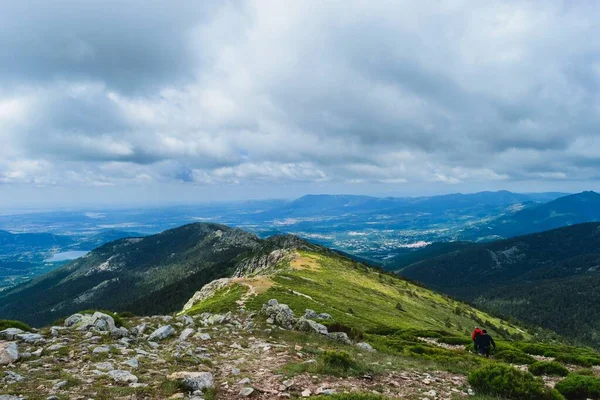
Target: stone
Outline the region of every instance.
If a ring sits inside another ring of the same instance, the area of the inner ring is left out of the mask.
[[[67,386],[68,382],[65,380],[57,382],[54,386],[53,384],[53,389],[55,390],[59,390]]]
[[[135,336],[138,336],[143,334],[147,326],[145,323],[142,323],[138,325],[131,330],[131,334]]]
[[[125,361],[125,364],[131,367],[132,368],[137,369],[139,366],[139,362],[137,358],[132,358]]]
[[[109,371],[114,370],[114,367],[112,363],[110,362],[97,362],[99,363],[95,363],[94,365],[97,370],[104,371]]]
[[[17,335],[17,338],[22,341],[26,343],[32,344],[37,342],[44,341],[44,339],[40,334],[34,333],[23,333]]]
[[[361,343],[357,343],[356,346],[362,349],[367,351],[374,352],[375,350],[371,345],[365,342],[359,342]]]
[[[24,400],[22,399],[24,398],[11,395],[0,395],[0,400]]]
[[[20,329],[16,328],[7,328],[7,329],[0,331],[0,338],[3,339],[11,341],[12,340],[16,340],[18,335],[24,333],[24,331]]]
[[[111,335],[114,339],[119,339],[127,337],[129,335],[129,331],[125,328],[123,327],[119,327],[121,328],[115,328],[110,331]]]
[[[306,309],[303,317],[307,319],[316,319],[318,318],[318,314],[313,310],[309,309]]]
[[[250,378],[246,378],[248,377],[241,379],[237,384],[241,386],[250,384],[251,382]]]
[[[311,394],[312,393],[310,389],[304,389],[306,390],[302,391],[301,396],[304,397],[309,397]]]
[[[58,343],[56,344],[54,344],[46,348],[47,351],[50,352],[56,351],[64,347],[62,344]]]
[[[4,373],[4,377],[0,381],[10,384],[18,382],[25,380],[25,377],[15,372],[9,370]]]
[[[175,329],[170,325],[166,325],[160,327],[153,332],[152,332],[148,338],[148,341],[161,340],[163,340],[175,334]]]
[[[328,331],[327,327],[312,320],[301,317],[295,325],[295,329],[301,331],[308,332],[312,332],[324,335],[328,335]]]
[[[327,334],[327,337],[337,342],[344,344],[351,344],[351,342],[348,336],[345,332],[331,332]]]
[[[77,324],[83,319],[83,315],[78,313],[74,314],[65,319],[64,324],[65,327],[71,327]]]
[[[241,389],[239,393],[239,396],[243,397],[247,397],[251,396],[254,392],[254,389],[250,387],[246,387],[242,389]]]
[[[326,313],[321,313],[318,315],[318,319],[325,320],[332,320],[333,318],[330,314]]]
[[[108,346],[97,346],[99,347],[94,348],[92,352],[93,353],[95,354],[106,353],[110,352],[110,347]]]
[[[231,315],[232,314],[229,313],[225,314],[214,314],[207,318],[205,321],[208,325],[223,324],[228,323],[231,319]]]
[[[199,339],[204,340],[210,340],[211,338],[210,334],[206,333],[199,333],[198,335]]]
[[[293,311],[285,304],[279,304],[276,299],[271,299],[267,304],[263,305],[261,312],[265,315],[270,319],[276,324],[286,329],[293,329],[293,328],[297,321],[297,319],[294,315]]]
[[[185,341],[195,332],[194,329],[190,328],[187,328],[183,330],[178,339],[180,341]]]
[[[212,373],[206,372],[190,372],[182,371],[170,374],[170,375],[166,377],[170,380],[176,380],[180,381],[185,388],[192,391],[196,390],[200,390],[212,388],[214,384],[213,377]]]
[[[121,383],[137,383],[138,379],[136,376],[127,371],[121,370],[111,370],[113,371],[109,371],[107,375],[116,382]]]
[[[187,326],[192,325],[194,324],[194,320],[188,315],[184,315],[177,318],[177,320],[181,322],[185,325]]]
[[[426,393],[425,394],[430,397],[434,398],[437,397],[437,392],[435,390],[431,390]]]
[[[15,342],[0,342],[0,365],[6,365],[11,364],[15,362],[19,359],[19,353],[17,345]]]

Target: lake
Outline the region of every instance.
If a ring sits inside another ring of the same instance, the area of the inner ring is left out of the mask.
[[[60,252],[55,254],[50,258],[45,261],[52,262],[57,262],[76,259],[85,255],[89,252],[87,251],[67,251],[65,252]]]

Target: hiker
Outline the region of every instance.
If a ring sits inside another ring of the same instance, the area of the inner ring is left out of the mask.
[[[474,343],[474,349],[477,354],[479,347],[479,339],[482,333],[482,332],[479,327],[476,326],[475,329],[472,334],[472,339]]]
[[[488,334],[486,330],[484,329],[479,337],[479,353],[487,358],[489,357],[491,348],[493,345],[494,350],[496,349],[496,345],[492,337]]]

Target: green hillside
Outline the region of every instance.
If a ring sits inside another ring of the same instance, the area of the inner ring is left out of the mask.
[[[600,278],[600,223],[586,223],[489,243],[471,245],[411,264],[400,271],[402,275],[423,283],[433,288],[471,302],[496,314],[515,317],[522,321],[551,329],[567,337],[600,347],[600,338],[597,333],[600,328],[600,299],[597,289]]]
[[[42,325],[82,309],[101,308],[119,311],[130,311],[142,314],[154,314],[171,312],[181,307],[197,288],[215,279],[228,276],[234,271],[237,261],[260,245],[261,240],[252,234],[222,225],[197,223],[188,225],[143,238],[127,238],[108,243],[85,256],[34,280],[1,293],[0,300],[0,314],[2,318],[23,320],[34,325]]]

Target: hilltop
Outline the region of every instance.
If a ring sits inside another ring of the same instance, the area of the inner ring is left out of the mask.
[[[600,223],[585,223],[494,242],[446,247],[447,252],[430,258],[424,253],[425,259],[404,267],[399,271],[403,276],[422,282],[435,289],[472,302],[476,305],[500,315],[511,316],[529,323],[551,329],[568,337],[600,347],[598,316],[600,312],[600,299],[597,288],[600,283]]]

